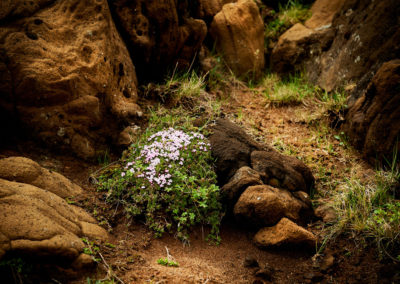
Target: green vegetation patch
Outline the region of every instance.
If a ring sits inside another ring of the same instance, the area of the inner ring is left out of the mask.
[[[305,21],[311,16],[311,12],[308,5],[301,4],[301,1],[291,0],[285,5],[279,4],[279,8],[274,20],[270,21],[265,28],[265,35],[267,46],[268,47],[272,42],[276,42],[281,35],[292,26],[297,23],[300,23]]]
[[[200,224],[212,227],[208,239],[219,242],[219,227],[222,216],[222,207],[220,201],[220,190],[216,183],[216,175],[213,168],[213,160],[211,156],[210,145],[200,129],[192,126],[190,122],[177,123],[178,118],[173,115],[166,115],[161,117],[153,113],[149,126],[138,141],[132,145],[125,153],[120,162],[120,166],[102,175],[99,180],[100,189],[108,192],[107,201],[116,204],[122,204],[126,212],[131,216],[139,216],[144,218],[146,223],[159,237],[166,231],[173,233],[181,240],[188,241],[188,234],[191,227]]]

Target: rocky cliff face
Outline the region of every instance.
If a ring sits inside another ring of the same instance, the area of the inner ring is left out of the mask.
[[[82,158],[93,158],[107,141],[116,141],[120,132],[142,113],[137,103],[136,72],[128,52],[115,27],[106,1],[84,0],[86,1],[68,0],[55,2],[47,1],[32,1],[32,5],[27,7],[23,2],[6,2],[0,27],[0,87],[1,91],[0,106],[8,115],[3,115],[4,119],[1,124],[8,124],[11,118],[20,120],[27,132],[47,145],[60,149],[70,150]]]

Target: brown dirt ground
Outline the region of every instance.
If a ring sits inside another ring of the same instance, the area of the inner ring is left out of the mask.
[[[340,238],[329,244],[327,250],[335,258],[334,265],[325,271],[321,270],[312,263],[316,250],[287,249],[283,250],[260,250],[252,244],[253,232],[237,227],[232,220],[226,220],[221,229],[222,241],[220,245],[212,245],[202,239],[204,234],[199,227],[192,232],[190,246],[185,246],[173,237],[167,235],[159,239],[154,239],[151,234],[141,223],[133,223],[124,217],[120,210],[112,208],[105,204],[101,194],[89,183],[89,175],[102,166],[83,162],[71,157],[48,152],[27,141],[0,151],[0,158],[15,155],[25,156],[36,160],[43,166],[59,172],[83,187],[87,195],[75,201],[94,215],[111,233],[113,247],[100,245],[103,259],[94,271],[89,271],[69,283],[87,283],[87,277],[94,279],[104,279],[111,268],[114,276],[126,283],[384,283],[394,270],[385,270],[386,265],[379,262],[373,249],[344,237]],[[262,96],[252,91],[235,90],[231,93],[230,99],[223,102],[222,109],[224,114],[244,126],[247,131],[261,142],[273,145],[284,153],[298,156],[311,167],[316,177],[320,200],[329,197],[329,191],[348,175],[356,175],[362,178],[368,178],[374,173],[355,151],[341,146],[333,136],[336,131],[330,130],[326,133],[313,127],[313,123],[303,119],[319,112],[315,105],[304,105],[275,107],[267,105]],[[247,257],[255,258],[261,267],[273,268],[272,279],[254,277],[256,268],[247,268],[242,264]],[[165,267],[157,264],[157,259],[167,257],[166,247],[175,260],[179,263],[179,267]],[[320,220],[309,225],[309,229],[320,235],[324,226]],[[320,142],[320,138],[325,135],[329,144]]]

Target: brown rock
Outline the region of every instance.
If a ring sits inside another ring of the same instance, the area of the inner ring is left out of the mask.
[[[60,197],[50,192],[34,186],[22,183],[13,182],[0,179],[0,258],[7,252],[17,252],[21,254],[28,254],[36,257],[47,256],[51,256],[61,260],[73,261],[79,257],[83,250],[84,244],[80,238],[85,236],[91,238],[96,238],[101,234],[103,239],[107,238],[107,232],[103,229],[93,224],[89,225],[85,224],[87,220],[93,220],[86,212],[82,219],[83,211],[76,215],[76,210]],[[91,226],[92,230],[82,229],[86,226]],[[93,227],[97,227],[96,231],[93,235]]]
[[[337,216],[336,212],[332,206],[328,204],[324,204],[319,206],[314,210],[315,212],[315,216],[322,219],[324,223],[332,223],[337,220]]]
[[[260,175],[254,170],[246,166],[244,166],[237,171],[234,176],[230,179],[228,183],[221,188],[221,192],[224,197],[230,206],[234,207],[233,206],[239,198],[240,196],[247,187],[254,185],[261,185],[262,183]]]
[[[264,57],[264,25],[257,6],[253,0],[240,0],[236,3],[231,3],[224,5],[221,11],[215,15],[210,27],[210,34],[216,43],[216,48],[218,52],[222,54],[228,65],[237,76],[248,76],[251,78],[256,78],[260,76],[264,67],[265,62]]]
[[[286,73],[303,68],[302,64],[309,58],[313,56],[321,53],[323,49],[331,43],[334,35],[333,31],[328,24],[320,29],[315,30],[307,27],[300,23],[297,23],[283,34],[282,34],[273,50],[271,54],[271,64],[274,71],[280,73]]]
[[[30,184],[41,188],[51,192],[63,198],[78,195],[82,193],[82,189],[63,176],[55,172],[49,171],[30,159],[22,157],[11,157],[0,160],[0,178],[17,182]]]
[[[257,246],[264,247],[291,246],[295,245],[300,246],[315,247],[316,237],[312,233],[301,227],[297,225],[293,222],[286,218],[282,218],[279,223],[272,227],[266,227],[262,229],[255,235],[254,240]]]
[[[250,162],[250,155],[253,150],[260,150],[264,148],[252,139],[238,126],[226,119],[218,119],[215,126],[212,127],[211,131],[213,132],[209,139],[211,146],[212,154],[216,159],[216,171],[221,184],[225,184],[236,172],[240,168],[244,166],[249,166]]]
[[[126,35],[128,48],[130,49],[135,66],[139,71],[137,75],[141,78],[149,78],[162,75],[167,68],[175,68],[176,62],[180,62],[178,67],[188,68],[196,53],[199,49],[207,33],[207,28],[205,22],[199,19],[194,19],[191,14],[191,9],[194,4],[190,1],[184,2],[170,1],[153,1],[137,0],[131,1],[123,0],[111,1],[115,12],[116,19],[122,28],[122,32]]]
[[[309,192],[314,183],[314,179],[310,169],[303,163],[296,158],[285,156],[272,149],[267,149],[263,151],[253,151],[251,154],[251,165],[254,170],[264,175],[264,181],[273,185],[277,185],[281,188],[287,189],[291,191],[302,191]]]
[[[118,145],[121,146],[125,147],[128,146],[134,142],[135,142],[139,134],[139,131],[140,127],[136,126],[128,126],[120,133],[118,141]]]
[[[131,122],[141,110],[137,105],[136,78],[135,69],[130,59],[129,54],[115,27],[106,1],[87,0],[83,1],[75,0],[57,1],[52,5],[42,8],[53,1],[37,0],[33,1],[6,1],[3,17],[9,17],[10,21],[2,21],[0,25],[0,50],[0,88],[2,92],[0,107],[4,121],[0,121],[2,127],[18,119],[31,135],[58,149],[70,150],[82,158],[91,158],[104,147],[108,140],[116,141],[121,130],[119,126]]]
[[[287,72],[297,69],[306,70],[307,76],[311,81],[329,92],[350,83],[357,82],[357,87],[353,91],[350,101],[351,105],[361,95],[374,75],[383,63],[400,57],[400,23],[397,17],[400,12],[400,7],[397,0],[379,1],[359,0],[316,0],[312,8],[313,16],[303,25],[297,24],[282,35],[271,56],[272,67],[279,72]]]
[[[240,222],[249,226],[258,227],[273,225],[277,223],[281,218],[286,217],[299,222],[303,218],[300,214],[304,203],[293,197],[289,191],[275,188],[268,185],[257,185],[248,187],[241,195],[234,208],[234,212],[236,219]]]
[[[356,101],[347,114],[344,129],[354,145],[372,160],[375,158],[385,158],[389,160],[393,158],[394,149],[399,149],[400,143],[398,139],[400,132],[400,60],[392,60],[382,65],[382,66],[373,78],[363,95]]]
[[[205,20],[207,22],[205,23],[210,23],[215,15],[222,10],[222,8],[225,4],[230,3],[236,2],[238,0],[199,0],[198,14],[200,18]]]
[[[311,8],[312,15],[310,19],[305,22],[305,26],[311,29],[319,29],[322,27],[331,25],[334,18],[341,10],[345,1],[345,0],[318,0],[314,2]]]

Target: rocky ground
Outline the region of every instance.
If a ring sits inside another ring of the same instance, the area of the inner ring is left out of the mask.
[[[18,0],[0,2],[0,202],[0,282],[9,283],[394,283],[399,281],[399,220],[400,174],[397,153],[400,131],[400,62],[399,1],[343,0],[291,1],[215,0],[182,1],[107,0]],[[154,113],[160,117],[170,114],[193,119],[193,124],[207,127],[219,185],[227,211],[221,227],[221,244],[206,242],[207,228],[198,226],[190,233],[190,246],[167,234],[158,239],[140,220],[127,217],[121,204],[105,202],[112,192],[98,192],[99,175],[116,167],[123,151],[138,139]],[[162,266],[156,262],[165,257],[178,263],[177,267]]]

